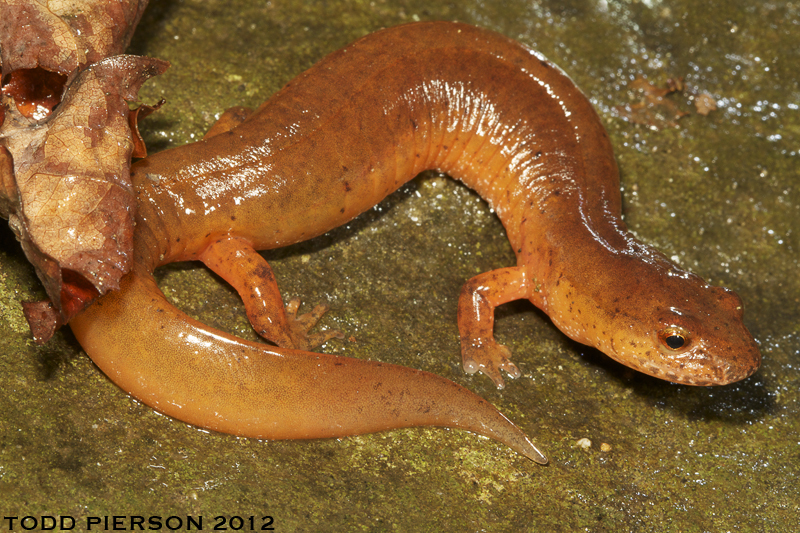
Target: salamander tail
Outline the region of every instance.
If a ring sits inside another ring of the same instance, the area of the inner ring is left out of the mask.
[[[462,387],[436,375],[392,364],[274,347],[246,341],[213,329],[185,315],[168,302],[150,274],[139,269],[123,279],[120,291],[106,295],[70,322],[77,339],[96,364],[123,390],[160,412],[196,426],[241,436],[268,439],[301,439],[339,437],[412,426],[440,426],[463,429],[495,439],[542,465],[548,461],[521,430],[486,401]]]

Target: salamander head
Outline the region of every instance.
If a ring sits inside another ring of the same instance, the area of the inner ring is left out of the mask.
[[[690,298],[674,298],[670,305],[659,301],[653,308],[648,331],[627,335],[622,329],[612,336],[615,353],[609,355],[647,374],[674,382],[689,385],[723,385],[744,379],[756,371],[760,364],[761,356],[758,346],[742,321],[743,304],[735,293],[727,289],[691,281],[695,283],[694,287],[684,287],[684,294],[693,293]],[[638,328],[629,328],[632,334]]]
[[[660,272],[663,278],[656,284],[638,283],[633,295],[636,308],[613,319],[618,325],[611,335],[610,356],[625,364],[651,376],[686,385],[723,385],[744,379],[756,371],[760,364],[761,355],[757,344],[743,323],[743,305],[741,300],[732,290],[707,284],[699,277],[669,265],[669,270]]]
[[[651,255],[648,261],[621,257],[622,263],[602,273],[594,272],[592,287],[588,294],[575,291],[574,283],[588,283],[591,275],[574,280],[560,280],[569,289],[555,297],[561,301],[560,309],[568,302],[570,313],[551,313],[555,323],[575,340],[594,346],[621,363],[651,376],[686,385],[724,385],[746,378],[756,371],[760,364],[761,355],[757,344],[743,323],[743,303],[735,293],[725,288],[709,285],[697,276],[677,268],[664,258]]]

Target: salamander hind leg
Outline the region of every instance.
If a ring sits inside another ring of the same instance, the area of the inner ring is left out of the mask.
[[[209,129],[202,139],[207,140],[222,133],[228,132],[246,120],[253,113],[252,109],[241,106],[236,106],[225,110],[219,118]]]
[[[336,330],[327,330],[310,335],[309,330],[314,327],[320,318],[328,310],[326,305],[316,306],[310,313],[298,315],[299,299],[292,299],[285,308],[273,271],[265,259],[253,249],[249,242],[237,237],[226,237],[217,240],[207,246],[200,256],[201,261],[230,284],[239,294],[243,301],[249,321],[259,335],[281,347],[307,350],[323,343],[332,338],[343,338],[343,334]]]
[[[512,378],[517,378],[522,374],[511,360],[511,353],[506,347],[496,342],[493,333],[495,307],[504,303],[527,297],[527,284],[523,269],[516,267],[500,269],[481,274],[469,280],[463,287],[459,298],[458,311],[458,323],[461,340],[463,370],[470,374],[480,371],[492,380],[498,388],[504,388],[503,370]]]

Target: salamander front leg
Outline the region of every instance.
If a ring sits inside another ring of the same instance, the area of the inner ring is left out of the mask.
[[[296,298],[289,301],[285,308],[272,269],[264,258],[244,239],[233,237],[227,237],[218,240],[208,246],[199,257],[201,261],[235,288],[243,300],[248,318],[258,334],[281,347],[307,350],[323,343],[332,338],[343,338],[343,334],[336,330],[327,330],[312,334],[308,333],[329,308],[325,305],[317,305],[310,313],[298,315],[300,300]]]
[[[521,373],[515,364],[510,361],[511,353],[507,348],[494,340],[493,332],[495,307],[507,302],[527,297],[527,281],[523,270],[517,267],[512,267],[487,272],[472,278],[463,287],[459,298],[458,311],[458,323],[461,341],[463,368],[469,375],[479,371],[486,375],[500,388],[505,387],[501,371],[505,371],[511,378],[518,378]]]

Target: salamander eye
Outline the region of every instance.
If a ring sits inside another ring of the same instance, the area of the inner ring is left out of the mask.
[[[681,351],[687,348],[690,343],[690,335],[687,330],[679,326],[669,326],[659,331],[658,336],[660,342],[663,347],[669,351],[674,352]]]

